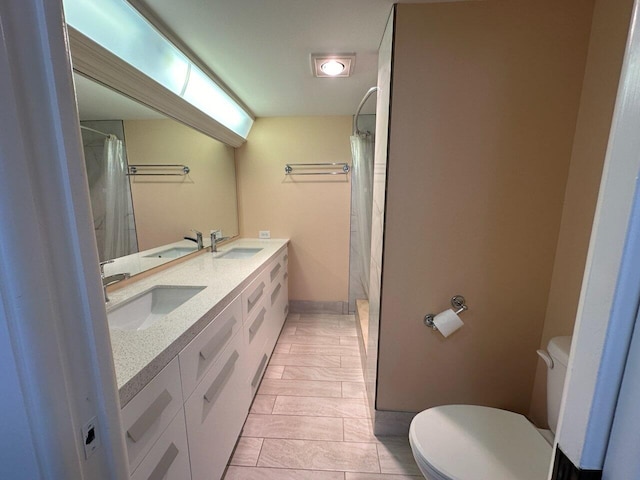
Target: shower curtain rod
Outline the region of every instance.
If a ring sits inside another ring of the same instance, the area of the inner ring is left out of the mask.
[[[81,125],[80,128],[95,133],[102,135],[106,137],[109,137],[110,135],[94,129],[92,128]]]
[[[365,94],[362,100],[358,106],[354,117],[353,124],[353,134],[356,135],[360,133],[357,126],[358,117],[359,117],[361,110],[368,99],[373,93],[379,90],[377,86],[373,86]]]

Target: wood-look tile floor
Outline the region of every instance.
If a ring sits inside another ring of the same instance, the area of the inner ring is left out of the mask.
[[[290,314],[287,319],[257,394],[224,478],[230,480],[415,480],[423,478],[414,462],[408,441],[401,437],[377,437],[373,435],[360,360],[354,316]]]

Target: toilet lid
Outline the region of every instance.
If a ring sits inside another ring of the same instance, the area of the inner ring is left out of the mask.
[[[461,405],[447,405],[426,410],[418,414],[411,423],[409,436],[414,453],[425,464],[445,478],[453,480],[474,480],[497,479],[524,480],[546,480],[552,457],[552,448],[532,424],[523,416],[515,413],[488,407]]]

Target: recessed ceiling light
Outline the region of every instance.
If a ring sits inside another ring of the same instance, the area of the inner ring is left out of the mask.
[[[355,54],[343,54],[339,55],[319,54],[311,54],[312,72],[316,77],[349,77],[353,70],[355,63]]]
[[[322,71],[326,74],[330,76],[336,76],[342,73],[345,69],[345,65],[337,60],[332,59],[322,63],[320,67]]]

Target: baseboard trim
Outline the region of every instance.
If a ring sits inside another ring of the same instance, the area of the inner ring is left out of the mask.
[[[554,460],[552,480],[602,480],[603,470],[583,470],[573,464],[572,462],[561,449],[557,446]]]
[[[333,302],[317,301],[289,300],[289,308],[291,313],[304,314],[328,314],[343,315],[348,314],[348,302],[339,301]]]
[[[374,435],[379,436],[400,436],[408,438],[410,424],[417,413],[408,412],[375,410],[373,422],[374,431]]]

